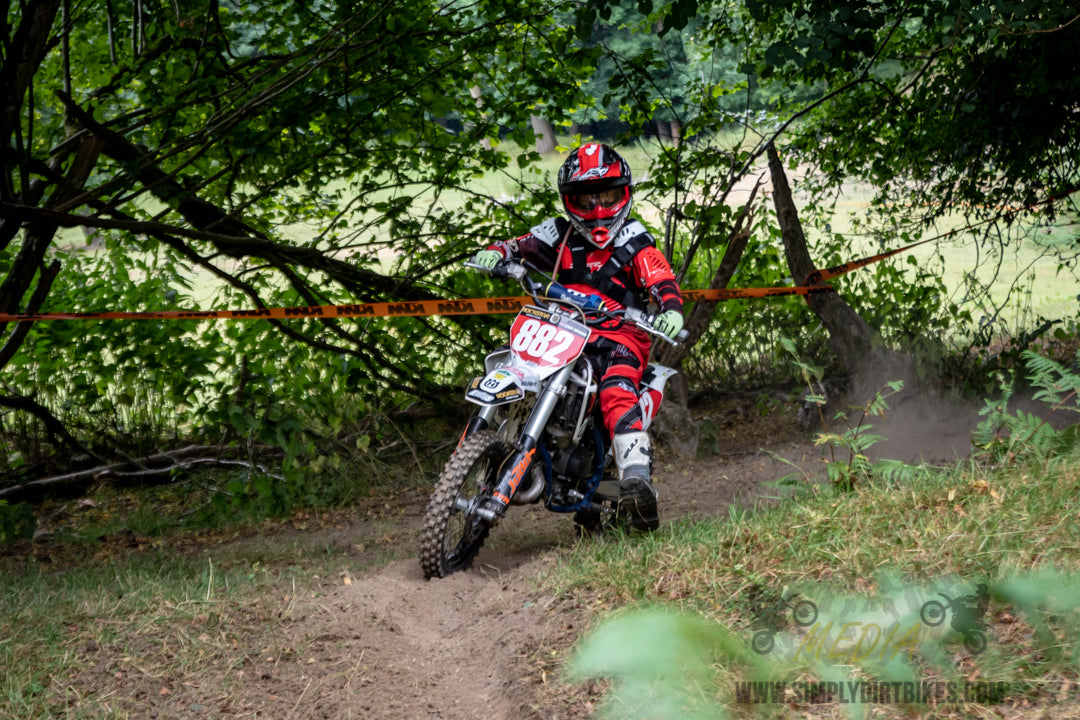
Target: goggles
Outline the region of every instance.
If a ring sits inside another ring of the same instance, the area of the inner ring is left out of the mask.
[[[626,188],[613,188],[606,190],[584,194],[566,194],[566,201],[571,208],[585,215],[596,211],[611,210],[622,204],[625,198]]]

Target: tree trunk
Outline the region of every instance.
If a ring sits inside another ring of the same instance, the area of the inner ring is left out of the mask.
[[[532,127],[536,137],[536,150],[539,154],[544,155],[553,152],[556,147],[555,135],[553,127],[549,121],[539,116],[533,115],[531,118]]]
[[[483,105],[482,92],[480,87],[475,85],[470,88],[470,95],[474,98],[477,108],[481,108]],[[490,150],[492,146],[489,138],[485,137],[481,140],[481,145],[485,150]]]
[[[681,124],[677,119],[670,122],[670,134],[672,141],[674,147],[679,147],[681,140]]]
[[[881,346],[879,335],[836,293],[805,295],[807,303],[825,327],[829,335],[830,345],[852,377],[852,390],[861,398],[867,392],[875,392],[886,379],[907,379],[911,374],[910,358],[890,351]],[[808,251],[806,241],[783,167],[774,145],[770,143],[767,148],[769,166],[773,187],[773,196],[788,264],[794,282],[799,286],[816,269]],[[881,372],[893,376],[899,373],[902,377],[881,377]]]
[[[661,144],[672,141],[671,130],[671,126],[669,122],[658,118],[654,119],[654,125],[656,129],[658,138],[660,140]]]
[[[659,342],[652,356],[660,364],[680,371],[682,362],[707,329],[719,301],[695,301],[691,311],[687,314],[685,325],[688,337],[677,346]],[[709,289],[722,289],[728,286],[737,268],[749,239],[753,215],[752,207],[759,185],[755,185],[734,226],[729,233],[726,249],[722,260],[709,284]],[[689,399],[689,388],[684,374],[680,372],[671,381],[673,399],[685,408]]]

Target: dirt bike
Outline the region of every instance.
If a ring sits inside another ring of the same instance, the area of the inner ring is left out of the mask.
[[[779,596],[768,602],[764,602],[754,610],[755,618],[754,627],[759,628],[752,637],[751,646],[754,651],[763,655],[771,651],[775,643],[775,635],[785,626],[787,610],[791,610],[794,621],[800,627],[811,627],[818,619],[818,609],[815,603],[802,597],[798,592],[793,592],[785,598]]]
[[[979,598],[973,594],[952,599],[948,595],[938,592],[945,599],[945,603],[935,600],[927,600],[920,609],[920,619],[929,627],[939,627],[944,621],[948,610],[952,610],[952,619],[950,623],[952,629],[961,634],[965,648],[973,655],[978,655],[987,648],[986,626],[980,617],[985,611],[985,606],[979,607]]]
[[[509,506],[543,502],[547,511],[572,514],[580,534],[594,534],[618,523],[633,523],[626,510],[619,507],[619,488],[610,453],[610,441],[599,413],[597,398],[599,378],[584,354],[593,326],[612,320],[632,323],[646,332],[675,344],[679,338],[670,338],[651,327],[655,316],[633,308],[610,313],[599,296],[579,293],[552,280],[542,283],[530,277],[526,265],[505,261],[490,270],[469,262],[464,265],[484,271],[498,278],[517,280],[535,302],[521,308],[510,329],[510,343],[485,357],[485,376],[475,378],[467,387],[465,399],[480,406],[479,412],[470,420],[433,490],[423,523],[419,556],[425,578],[442,577],[470,567],[492,528],[500,522]],[[638,394],[646,431],[657,413],[667,381],[676,371],[650,362],[644,372]]]

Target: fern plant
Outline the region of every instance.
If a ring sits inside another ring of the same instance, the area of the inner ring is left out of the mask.
[[[816,406],[824,431],[818,434],[815,445],[828,447],[829,457],[826,461],[829,480],[835,489],[845,492],[852,490],[858,480],[870,480],[877,476],[895,482],[909,477],[920,470],[899,461],[887,460],[871,461],[865,452],[884,437],[868,432],[874,427],[866,422],[872,416],[882,417],[889,408],[886,400],[903,389],[902,381],[889,381],[871,400],[861,407],[855,407],[860,416],[854,423],[850,422],[847,413],[840,411],[833,418],[844,423],[845,429],[839,432],[831,432],[823,411],[829,400],[820,389],[824,370],[800,357],[793,342],[785,338],[780,338],[781,349],[786,353],[793,368],[797,370],[808,390],[802,397],[806,404]],[[788,475],[775,483],[785,487],[799,481],[797,475]],[[784,460],[773,454],[776,459]]]
[[[845,428],[842,432],[820,432],[814,444],[828,447],[830,458],[827,462],[828,476],[834,488],[846,492],[854,489],[858,480],[870,481],[878,472],[886,470],[891,474],[898,472],[894,461],[871,461],[865,453],[869,448],[885,438],[880,435],[868,432],[874,427],[866,422],[870,416],[882,417],[889,408],[886,399],[902,390],[903,381],[889,381],[870,401],[860,408],[856,407],[859,412],[859,418],[852,423],[845,412],[838,412],[835,418],[844,422]],[[846,451],[847,458],[838,458],[837,450]]]
[[[983,419],[972,434],[973,444],[981,449],[991,460],[1012,464],[1019,459],[1046,458],[1061,454],[1074,446],[1080,436],[1080,423],[1074,422],[1059,430],[1050,424],[1050,418],[1057,413],[1080,413],[1080,374],[1052,360],[1027,349],[1022,355],[1029,373],[1027,378],[1034,390],[1032,399],[1048,404],[1048,409],[1042,416],[1018,410],[1010,413],[1009,404],[1015,394],[1015,375],[1001,381],[1001,395],[999,399],[985,401],[986,405],[980,413]],[[1077,364],[1080,365],[1080,351],[1077,351]]]

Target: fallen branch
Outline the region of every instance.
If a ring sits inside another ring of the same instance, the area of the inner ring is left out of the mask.
[[[129,461],[98,466],[74,472],[52,476],[0,489],[0,500],[11,502],[38,501],[48,494],[70,494],[103,479],[146,482],[166,482],[176,473],[186,471],[198,466],[225,467],[239,467],[265,474],[275,479],[284,480],[280,475],[272,474],[262,465],[248,461],[220,457],[221,453],[233,449],[222,446],[208,446],[194,445],[167,452],[158,453]]]

